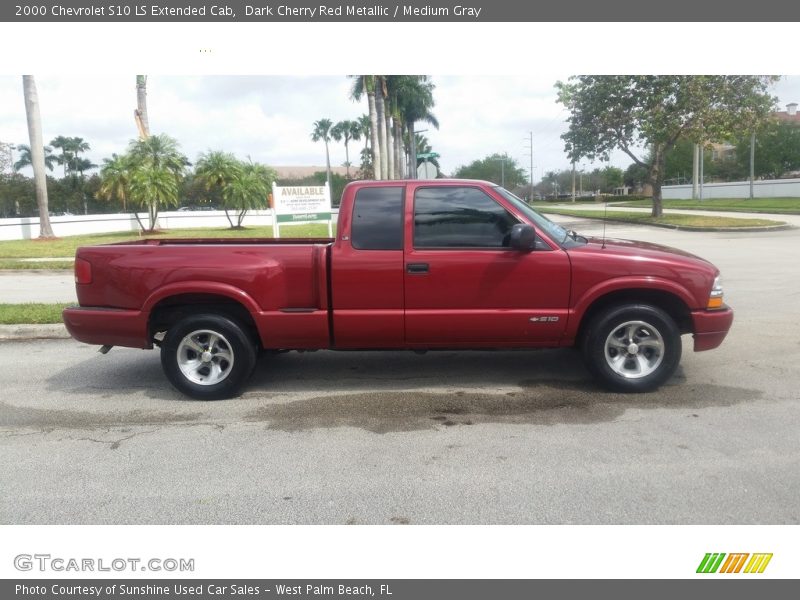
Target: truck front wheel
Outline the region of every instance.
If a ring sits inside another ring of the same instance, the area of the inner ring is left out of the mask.
[[[256,346],[238,323],[230,318],[211,314],[199,314],[186,317],[168,329],[161,346],[161,359],[163,370],[173,386],[186,395],[199,400],[215,400],[229,398],[237,395],[253,370],[256,360]]]
[[[656,389],[671,377],[679,364],[681,353],[680,331],[672,318],[664,311],[654,306],[631,304],[608,309],[596,315],[590,323],[585,336],[582,350],[588,368],[606,387],[623,392],[644,392]]]

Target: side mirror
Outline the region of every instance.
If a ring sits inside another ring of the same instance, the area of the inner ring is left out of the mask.
[[[526,224],[517,224],[512,227],[510,235],[510,246],[512,249],[526,252],[534,249],[536,244],[536,234],[533,226]]]

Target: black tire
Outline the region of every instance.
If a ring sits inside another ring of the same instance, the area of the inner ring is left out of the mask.
[[[194,399],[203,400],[216,400],[230,398],[238,395],[254,369],[256,362],[256,345],[239,323],[229,317],[211,314],[198,314],[186,317],[169,328],[161,346],[161,360],[164,373],[175,388]]]
[[[645,392],[654,390],[667,381],[674,373],[680,361],[682,349],[679,329],[668,313],[652,305],[628,304],[607,309],[594,316],[585,332],[582,345],[582,352],[588,369],[605,387],[622,392]]]

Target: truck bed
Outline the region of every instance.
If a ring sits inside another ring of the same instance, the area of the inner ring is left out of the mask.
[[[201,239],[150,239],[99,246],[79,248],[75,259],[91,263],[91,283],[76,284],[80,310],[122,311],[129,313],[139,347],[150,347],[150,333],[147,328],[150,313],[181,302],[220,304],[231,300],[246,307],[265,346],[287,348],[327,347],[329,338],[328,310],[329,306],[328,278],[330,239],[239,239],[205,238]],[[121,344],[120,340],[104,341],[103,331],[96,331],[85,342],[97,344]],[[72,318],[80,318],[80,311],[73,311]]]

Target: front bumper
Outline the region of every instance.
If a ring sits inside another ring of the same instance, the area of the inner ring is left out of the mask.
[[[726,306],[722,309],[718,310],[704,310],[694,311],[691,313],[693,325],[694,337],[694,350],[696,352],[714,349],[721,345],[731,327],[733,320],[733,310]]]
[[[152,348],[148,333],[148,321],[149,313],[140,311],[104,308],[86,307],[69,307],[63,311],[62,316],[67,330],[74,339],[89,344],[119,346],[138,348]]]

